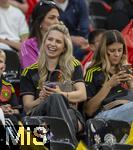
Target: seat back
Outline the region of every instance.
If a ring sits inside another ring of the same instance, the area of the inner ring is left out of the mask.
[[[97,147],[101,150],[129,150],[133,149],[133,145],[121,144],[105,145],[107,144],[101,144]]]
[[[6,54],[6,71],[18,71],[20,67],[19,59],[18,55],[15,51],[5,50],[4,51]]]
[[[107,9],[111,9],[109,5],[105,2],[102,0],[89,0],[89,18],[92,23],[93,21],[93,26],[94,24],[95,28],[106,28],[106,22],[107,16],[110,10]]]
[[[50,144],[50,150],[75,150],[75,148],[73,144],[67,142],[57,141],[51,141]]]
[[[31,117],[27,116],[23,118],[23,124],[26,125],[32,126],[33,125],[41,125],[43,123],[47,123],[45,124],[49,125],[50,129],[50,131],[52,134],[53,135],[52,140],[57,141],[61,141],[68,142],[74,144],[75,144],[73,137],[71,135],[70,131],[68,127],[68,124],[62,119],[57,117],[41,116],[33,116]]]
[[[6,54],[6,69],[4,73],[3,74],[3,75],[6,80],[7,81],[13,84],[13,86],[14,86],[17,97],[19,97],[19,93],[20,89],[19,91],[20,84],[19,86],[20,80],[20,72],[21,72],[19,59],[18,55],[15,51],[5,50],[4,51]]]
[[[18,55],[15,51],[5,50],[4,51],[6,54],[6,66],[5,75],[4,73],[5,78],[11,82],[19,82],[18,79],[19,79],[20,71],[20,64]]]
[[[87,126],[88,142],[88,146],[90,147],[96,144],[110,144],[123,143],[125,139],[129,134],[130,129],[130,125],[126,122],[125,121],[109,120],[102,119],[98,118],[93,118],[95,119],[89,119],[87,122]]]

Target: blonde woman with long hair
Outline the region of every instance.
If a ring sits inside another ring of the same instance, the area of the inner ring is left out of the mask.
[[[60,117],[66,120],[70,126],[73,131],[74,135],[80,130],[83,129],[84,122],[82,117],[80,113],[75,109],[71,109],[69,103],[77,104],[79,102],[86,101],[86,91],[84,82],[83,77],[82,69],[79,61],[74,58],[72,54],[72,44],[70,36],[68,30],[65,25],[61,24],[52,25],[46,33],[43,40],[38,61],[38,63],[31,66],[25,69],[22,74],[20,87],[21,91],[21,95],[24,103],[24,108],[26,112],[32,111],[31,112],[32,115],[42,115],[40,116],[46,115]],[[43,84],[50,79],[51,83],[56,81],[59,82],[63,80],[62,73],[65,74],[66,80],[72,81],[75,90],[70,92],[65,92],[57,85],[49,86]],[[58,69],[63,73],[54,71]],[[71,120],[75,120],[74,122]]]

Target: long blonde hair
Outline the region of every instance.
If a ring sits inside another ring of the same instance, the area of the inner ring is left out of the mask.
[[[123,54],[121,59],[119,63],[115,68],[119,70],[121,65],[127,63],[127,49],[123,36],[122,38],[122,34],[119,31],[115,30],[109,30],[105,32],[102,37],[101,42],[98,49],[95,53],[92,61],[93,62],[93,66],[100,65],[102,66],[102,69],[105,75],[105,79],[107,80],[108,78],[111,65],[111,64],[108,57],[107,51],[107,47],[112,44],[116,42],[123,44]]]
[[[64,26],[61,22],[60,24],[56,24],[49,27],[48,31],[45,33],[42,43],[40,51],[40,55],[38,61],[38,68],[40,80],[39,81],[39,87],[41,88],[44,81],[46,81],[48,74],[48,72],[47,61],[44,47],[45,43],[46,40],[49,34],[52,30],[56,30],[62,33],[63,33],[64,37],[64,41],[65,45],[64,52],[60,55],[59,60],[59,65],[60,69],[65,75],[68,80],[71,80],[72,74],[74,70],[74,68],[73,63],[72,63],[74,59],[73,54],[73,48],[71,38],[69,34],[69,32],[65,25]]]

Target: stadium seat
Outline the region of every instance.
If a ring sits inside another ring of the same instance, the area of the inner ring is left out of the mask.
[[[50,150],[75,150],[75,148],[73,144],[67,142],[55,141],[51,141],[50,144]]]
[[[57,141],[61,141],[71,143],[74,145],[78,144],[77,143],[77,141],[75,137],[76,136],[72,136],[74,135],[70,132],[68,124],[62,119],[60,118],[55,117],[41,116],[33,116],[31,117],[27,116],[23,118],[23,124],[26,125],[39,125],[43,123],[47,123],[45,124],[49,125],[50,129],[50,131],[53,135],[52,140]]]
[[[129,150],[133,149],[133,145],[120,144],[116,144],[110,145],[102,144],[97,147],[101,150]]]
[[[19,59],[18,55],[15,51],[5,50],[4,51],[6,54],[6,59],[7,57],[6,62],[6,71],[10,71],[15,70],[17,71],[20,67]]]
[[[13,84],[13,86],[14,86],[17,97],[19,97],[19,90],[20,84],[19,86],[20,80],[20,74],[21,70],[20,65],[18,54],[14,51],[6,50],[3,51],[6,53],[6,69],[4,73],[3,74],[3,75],[6,80],[7,81]]]
[[[112,9],[111,6],[104,1],[102,0],[89,0],[88,5],[89,3],[88,7],[89,5],[89,20],[91,21],[95,28],[106,28],[106,22],[107,16],[111,10]]]

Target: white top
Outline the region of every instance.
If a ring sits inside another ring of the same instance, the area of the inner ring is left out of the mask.
[[[26,22],[24,14],[17,8],[11,5],[7,8],[4,8],[0,7],[0,38],[5,39],[13,40],[16,41],[20,41],[20,36],[23,36],[21,35],[29,33],[28,26]],[[1,43],[0,43],[0,45],[6,45]],[[1,46],[0,47],[1,49]]]
[[[5,119],[4,114],[2,109],[0,107],[0,121],[3,123],[1,124],[5,126]]]

